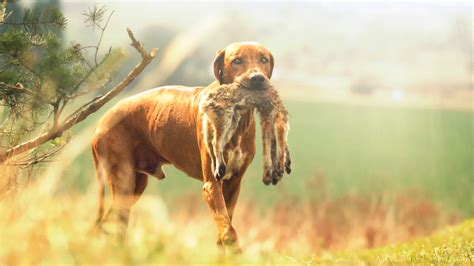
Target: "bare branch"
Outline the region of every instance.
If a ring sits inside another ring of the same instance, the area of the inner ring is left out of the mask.
[[[68,100],[67,98],[63,100],[63,104],[62,105],[59,109],[58,114],[58,118],[62,113],[63,111],[69,100],[69,98]]]
[[[0,9],[0,25],[3,24],[8,24],[4,22],[14,13],[11,11],[7,14],[6,15],[7,0],[3,0]]]
[[[7,0],[3,0],[2,3],[0,10],[0,24],[2,24],[3,23],[5,19],[6,13]]]
[[[135,49],[139,51],[142,57],[143,58],[147,57],[151,57],[151,58],[155,57],[157,50],[156,48],[152,48],[152,49],[149,55],[144,48],[135,38],[130,28],[127,28],[127,31],[129,36],[132,41],[132,44],[131,44]]]
[[[35,153],[35,154],[31,156],[27,156],[24,158],[19,160],[15,160],[14,162],[7,161],[7,165],[14,166],[19,166],[23,168],[30,167],[42,162],[50,162],[50,160],[45,160],[48,158],[57,154],[61,151],[64,146],[63,144],[62,146],[58,146],[51,150],[39,154]]]
[[[59,122],[60,110],[60,105],[62,98],[58,97],[58,98],[54,104],[53,107],[53,125],[52,127],[53,129],[57,127]]]
[[[96,44],[96,48],[94,58],[96,66],[98,65],[97,58],[98,53],[103,37],[105,31],[112,16],[114,12],[115,11],[112,11],[109,16],[104,26],[103,27],[99,27],[101,31],[100,37],[97,46]]]
[[[0,163],[3,163],[12,157],[37,147],[51,140],[61,136],[64,132],[85,119],[90,115],[98,110],[106,103],[116,96],[118,94],[136,78],[153,59],[156,55],[158,49],[152,48],[150,53],[146,52],[142,45],[136,40],[131,30],[128,27],[127,31],[129,36],[132,41],[132,45],[141,55],[141,60],[124,79],[107,93],[82,106],[56,127],[30,140],[15,146],[0,155]]]

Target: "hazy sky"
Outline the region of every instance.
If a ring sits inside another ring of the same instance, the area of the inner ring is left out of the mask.
[[[457,33],[460,24],[467,30],[464,38],[472,41],[473,4],[468,2],[356,2],[270,2],[266,1],[252,2],[247,1],[231,2],[218,1],[210,2],[198,1],[113,1],[63,1],[62,8],[68,21],[68,38],[87,45],[96,42],[97,34],[84,26],[82,12],[97,3],[106,5],[108,9],[115,11],[105,36],[104,47],[111,46],[128,47],[129,40],[125,30],[129,26],[141,40],[162,34],[161,28],[174,33],[185,32],[183,42],[189,37],[191,43],[200,37],[193,36],[202,31],[212,32],[201,40],[208,48],[204,56],[210,64],[216,50],[236,41],[257,41],[266,45],[276,55],[278,66],[275,72],[308,80],[326,79],[353,80],[361,77],[382,78],[389,83],[398,86],[422,82],[435,83],[447,81],[461,83],[470,77],[465,72],[466,54],[460,51]]]

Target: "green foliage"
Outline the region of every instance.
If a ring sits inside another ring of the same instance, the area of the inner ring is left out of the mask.
[[[17,58],[25,53],[31,46],[31,44],[25,35],[23,31],[16,28],[9,28],[7,32],[1,35],[0,40],[0,51],[2,55],[8,59],[12,59]]]
[[[95,28],[96,27],[103,28],[98,24],[103,21],[105,13],[106,13],[106,8],[104,7],[100,7],[96,5],[92,8],[93,9],[89,8],[88,12],[81,13],[85,16],[85,18],[84,22],[85,22],[87,26]]]
[[[41,36],[42,42],[38,47],[36,42],[38,38],[32,39],[24,29],[13,27],[0,37],[0,59],[3,63],[0,70],[0,93],[2,104],[8,107],[17,119],[19,114],[26,121],[33,121],[37,117],[54,108],[53,103],[58,106],[62,104],[79,89],[78,85],[84,78],[88,70],[85,65],[82,51],[73,46],[67,47],[62,44],[62,40],[53,32],[48,32]],[[15,89],[18,82],[29,91],[29,95],[25,94],[23,90]]]
[[[29,33],[34,35],[38,35],[46,33],[51,31],[57,29],[65,28],[67,21],[62,14],[59,9],[55,8],[48,8],[44,9],[35,9],[37,10],[26,9],[24,13],[22,22],[24,30]]]
[[[14,131],[1,135],[0,142],[5,142],[5,138],[14,134],[22,135],[42,125],[52,117],[54,124],[58,122],[61,112],[70,101],[79,95],[96,90],[108,84],[112,78],[118,65],[108,63],[108,70],[101,69],[100,75],[107,77],[106,81],[98,80],[92,81],[91,77],[98,77],[95,73],[103,63],[111,61],[118,62],[117,58],[109,60],[110,52],[98,60],[98,52],[100,43],[96,46],[83,47],[78,43],[63,44],[62,33],[66,25],[66,20],[57,8],[38,8],[34,10],[27,9],[23,12],[21,19],[14,15],[9,17],[1,26],[4,33],[0,35],[0,104],[5,106],[8,111],[3,113],[0,119],[6,126]],[[95,7],[88,16],[89,21],[101,27],[102,34],[106,27],[99,25],[107,9]],[[86,51],[91,48],[95,50],[94,64]],[[7,126],[20,123],[22,127],[14,126]]]
[[[8,89],[3,86],[0,86],[0,96],[5,106],[13,106],[18,107],[22,106],[23,98],[24,100],[24,95],[17,90]],[[0,72],[0,80],[8,84],[13,84],[17,81],[22,80],[17,71],[9,70],[5,70],[2,72]],[[17,108],[11,109],[10,107],[12,115],[17,116],[21,114],[21,108]]]
[[[54,34],[50,33],[45,37],[45,49],[38,51],[36,57],[39,58],[33,69],[35,73],[43,79],[45,85],[40,89],[52,90],[56,92],[56,97],[66,97],[72,95],[79,88],[75,86],[85,77],[87,70],[84,64],[82,51],[73,46],[69,47],[63,47],[61,40],[57,38]],[[46,86],[50,86],[51,87],[43,88]]]
[[[84,64],[84,57],[81,50],[77,49],[77,46],[65,47],[62,42],[55,33],[49,32],[43,36],[43,45],[40,47],[33,45],[31,40],[22,29],[10,28],[5,34],[0,37],[0,52],[2,53],[5,64],[0,75],[1,81],[7,84],[13,85],[18,82],[29,88],[33,88],[41,94],[44,90],[53,90],[57,93],[56,98],[60,99],[68,96],[77,91],[76,85],[85,77],[87,70]],[[6,104],[10,107],[17,107],[19,106]],[[3,91],[10,91],[3,86]],[[50,88],[47,86],[55,86]]]
[[[100,45],[109,21],[113,12],[109,15],[105,24],[101,23],[106,12],[104,7],[97,7],[85,13],[87,24],[92,23],[100,29],[101,33],[96,45],[83,46],[78,43],[65,44],[62,37],[67,22],[60,10],[51,6],[59,6],[57,1],[52,0],[47,3],[34,5],[34,10],[27,9],[21,13],[21,18],[16,14],[7,17],[4,21],[0,22],[1,29],[0,42],[0,104],[5,107],[0,115],[0,121],[2,128],[0,135],[0,144],[10,149],[4,154],[13,154],[14,146],[38,133],[37,129],[42,129],[42,133],[57,130],[66,119],[61,116],[67,105],[79,96],[105,88],[116,74],[119,64],[123,58],[123,51],[110,49],[106,54],[99,53]],[[31,162],[37,163],[39,156],[32,155]],[[12,4],[14,13],[18,12],[18,6]],[[91,48],[94,52],[93,57],[86,52]],[[45,152],[39,158],[46,158],[49,153]],[[55,146],[52,155],[57,150]],[[25,160],[25,165],[31,165]]]

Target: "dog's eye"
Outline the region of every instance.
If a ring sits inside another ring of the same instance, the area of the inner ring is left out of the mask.
[[[262,62],[260,63],[266,64],[269,60],[265,57],[261,57],[260,61]]]
[[[232,60],[232,63],[238,65],[239,65],[243,64],[243,60],[239,58],[236,58]]]

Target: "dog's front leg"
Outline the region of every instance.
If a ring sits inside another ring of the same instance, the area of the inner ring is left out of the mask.
[[[214,178],[212,168],[210,162],[210,158],[205,151],[201,153],[202,159],[203,181],[204,182],[203,189],[203,196],[212,214],[216,224],[218,233],[218,243],[224,247],[226,252],[240,252],[237,235],[235,230],[231,224],[231,220],[228,214],[223,194],[222,186],[222,182],[218,181]]]

